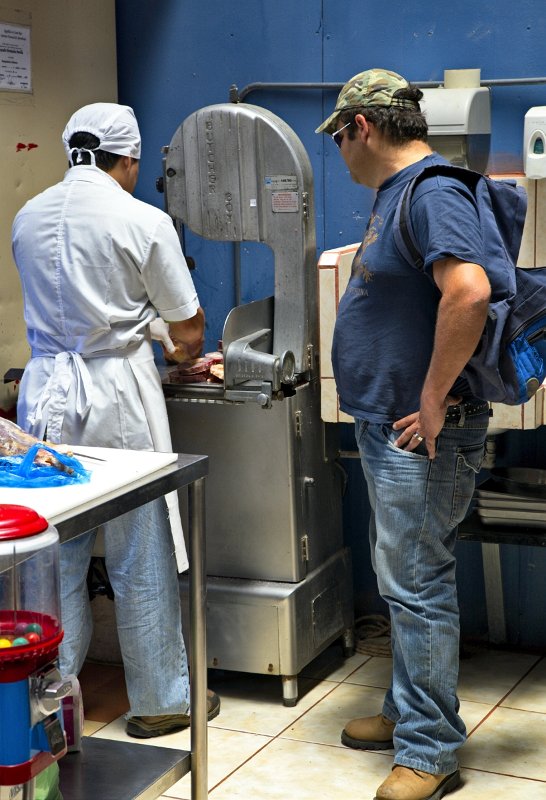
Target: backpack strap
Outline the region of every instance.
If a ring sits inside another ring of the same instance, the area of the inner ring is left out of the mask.
[[[394,237],[396,246],[403,258],[412,266],[416,268],[420,271],[424,271],[424,261],[417,247],[410,218],[409,206],[414,187],[418,176],[408,183],[399,201],[396,209],[393,230]]]
[[[426,167],[407,184],[401,196],[396,209],[393,228],[395,243],[402,257],[412,266],[424,272],[424,260],[418,246],[411,222],[410,209],[411,198],[417,185],[427,178],[442,175],[457,179],[466,186],[475,194],[476,185],[483,176],[479,173],[449,164],[437,164]]]

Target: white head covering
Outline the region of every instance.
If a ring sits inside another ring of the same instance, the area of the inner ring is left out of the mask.
[[[114,154],[140,159],[141,151],[141,140],[138,125],[132,108],[114,103],[94,103],[85,106],[74,113],[68,122],[62,136],[63,143],[68,159],[71,165],[74,153],[77,153],[76,163],[81,162],[81,155],[84,151],[91,155],[91,163],[95,166],[95,158],[94,151],[84,148],[70,148],[69,142],[73,134],[80,132],[91,133],[99,139],[98,149]]]

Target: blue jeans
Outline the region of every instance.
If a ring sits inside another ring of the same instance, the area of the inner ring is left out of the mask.
[[[392,684],[385,697],[382,714],[396,724],[394,739],[396,764],[436,774],[449,774],[457,769],[456,751],[466,740],[465,726],[458,713],[459,615],[456,589],[454,549],[457,525],[465,516],[474,490],[475,476],[481,465],[488,422],[487,413],[465,418],[464,425],[446,424],[437,439],[436,458],[429,461],[423,441],[412,453],[395,447],[393,442],[400,434],[388,426],[356,420],[356,435],[371,506],[370,537],[372,564],[377,576],[379,593],[389,605],[393,659]]]
[[[105,558],[106,566],[115,597],[115,611],[130,708],[128,716],[150,716],[164,714],[187,713],[189,706],[189,680],[187,658],[182,633],[179,588],[171,535],[164,498],[160,498],[113,520],[104,526]],[[91,640],[92,620],[86,580],[97,531],[93,530],[62,544],[60,550],[61,596],[61,616],[65,635],[60,648],[60,667],[62,674],[78,674],[82,666]]]

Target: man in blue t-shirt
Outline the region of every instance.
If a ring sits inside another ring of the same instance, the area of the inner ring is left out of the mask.
[[[481,462],[488,421],[488,403],[473,397],[461,373],[474,351],[485,324],[490,293],[477,210],[470,191],[456,179],[437,176],[422,181],[412,196],[410,211],[412,224],[425,265],[423,274],[399,255],[393,236],[394,214],[403,189],[426,165],[445,162],[427,143],[427,123],[418,105],[423,93],[394,72],[372,68],[353,77],[341,90],[334,111],[316,131],[331,134],[354,181],[378,192],[363,240],[353,262],[350,280],[338,308],[332,356],[341,409],[355,417],[357,439],[372,512],[370,523],[371,555],[380,593],[390,607],[393,675],[380,715],[349,721],[342,734],[343,743],[356,749],[395,749],[394,770],[378,789],[375,800],[437,800],[460,784],[456,751],[465,741],[465,726],[458,713],[459,616],[456,593],[454,549],[457,525],[466,515]]]

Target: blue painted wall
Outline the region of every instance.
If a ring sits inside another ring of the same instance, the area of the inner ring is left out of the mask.
[[[144,140],[138,197],[161,207],[162,199],[154,187],[161,170],[161,147],[167,144],[183,119],[199,107],[227,101],[232,83],[241,88],[255,82],[344,82],[355,73],[376,66],[394,69],[413,81],[442,81],[444,69],[481,68],[482,80],[546,76],[546,17],[542,0],[481,0],[460,0],[456,5],[427,0],[415,3],[398,0],[382,5],[370,0],[276,0],[275,4],[265,0],[210,0],[205,4],[176,0],[117,0],[119,99],[135,108]],[[318,251],[360,240],[372,203],[372,193],[352,183],[331,140],[313,132],[334,106],[337,92],[315,90],[255,91],[245,99],[279,114],[297,133],[308,151],[314,171]],[[503,547],[507,618],[510,641],[528,645],[545,645],[546,549]],[[205,241],[185,231],[184,248],[197,262],[194,279],[207,315],[207,348],[215,349],[227,313],[235,302],[232,246]],[[546,105],[546,85],[492,88],[492,143],[489,170],[495,172],[521,171],[524,114],[531,106]],[[357,614],[380,610],[366,544],[367,497],[358,462],[345,460],[350,482],[344,505],[345,535],[354,552]],[[464,632],[475,637],[486,633],[486,621],[480,545],[459,542],[459,590]],[[272,255],[261,245],[242,246],[242,300],[246,301],[270,294],[272,285]],[[506,461],[546,467],[544,432],[526,436],[504,435],[501,450]],[[355,446],[351,427],[340,426],[344,450]]]

